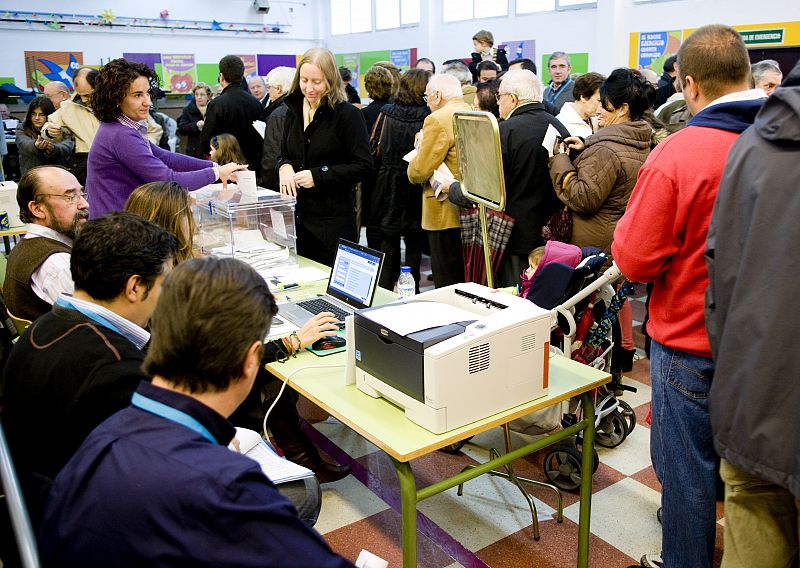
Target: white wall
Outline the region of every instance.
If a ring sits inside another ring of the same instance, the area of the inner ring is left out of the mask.
[[[596,8],[514,16],[516,0],[509,0],[509,16],[443,24],[440,0],[421,0],[422,21],[419,26],[371,33],[331,36],[329,24],[323,31],[326,44],[333,52],[351,52],[418,47],[418,57],[428,57],[437,62],[456,57],[468,57],[472,49],[471,37],[479,29],[491,29],[497,42],[519,39],[536,39],[537,65],[541,65],[541,54],[559,50],[569,52],[589,52],[589,67],[606,74],[616,67],[628,65],[629,34],[633,32],[677,30],[715,23],[733,25],[791,21],[798,20],[797,0],[679,0],[636,4],[631,0],[599,0]],[[323,0],[323,10],[329,10],[328,1]]]
[[[95,64],[121,56],[123,52],[195,53],[197,63],[213,63],[228,53],[243,53],[298,54],[318,44],[325,28],[319,14],[318,5],[328,0],[305,0],[301,2],[289,2],[271,1],[271,12],[265,16],[256,12],[252,6],[252,0],[182,0],[178,2],[165,2],[161,0],[139,0],[125,3],[106,0],[73,0],[60,4],[58,13],[99,14],[110,7],[118,18],[124,16],[157,20],[162,9],[169,9],[171,19],[265,24],[284,24],[286,33],[261,35],[241,33],[182,30],[171,31],[126,29],[120,26],[109,28],[90,26],[74,29],[67,25],[63,30],[53,30],[40,23],[24,24],[0,23],[0,76],[14,76],[21,87],[25,85],[24,50],[83,51],[85,64]],[[49,0],[1,0],[0,11],[52,12],[56,2]]]

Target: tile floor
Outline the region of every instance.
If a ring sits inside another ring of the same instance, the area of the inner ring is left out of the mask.
[[[523,567],[562,568],[576,565],[578,495],[564,492],[564,523],[558,525],[552,515],[556,504],[554,495],[548,490],[534,490],[540,519],[541,540],[532,539],[529,509],[514,487],[504,480],[483,476],[468,483],[461,498],[453,489],[420,503],[418,517],[418,565],[426,568],[473,567]],[[660,488],[649,459],[649,430],[646,421],[650,399],[649,362],[644,356],[642,335],[636,329],[635,341],[642,357],[623,381],[638,388],[638,393],[625,393],[624,398],[635,410],[638,425],[622,445],[613,449],[599,448],[600,465],[594,476],[591,524],[590,566],[616,568],[636,563],[642,554],[660,550],[660,525],[655,517],[660,500]],[[317,529],[337,552],[354,561],[363,547],[397,566],[402,566],[400,508],[397,477],[389,459],[377,448],[306,401],[300,401],[300,411],[310,423],[309,432],[322,449],[339,462],[352,464],[353,476],[323,487],[323,506]],[[437,452],[411,462],[418,483],[427,484],[459,471],[463,466],[487,460],[489,447],[502,447],[501,429],[476,436],[457,456]],[[542,468],[544,451],[514,463],[518,475],[545,480]],[[635,321],[644,317],[643,290],[638,288],[632,303]],[[717,563],[722,555],[722,505],[718,507]]]

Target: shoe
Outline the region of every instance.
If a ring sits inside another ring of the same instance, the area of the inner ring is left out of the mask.
[[[314,472],[320,484],[335,482],[348,476],[351,472],[351,465],[342,465],[332,464],[322,460],[320,463],[311,468]]]
[[[661,557],[660,553],[650,553],[642,556],[640,560],[640,566],[647,568],[663,568],[663,561]]]

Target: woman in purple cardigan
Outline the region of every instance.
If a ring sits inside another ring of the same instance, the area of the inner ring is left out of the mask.
[[[219,179],[225,184],[236,170],[245,170],[247,166],[234,163],[220,164],[166,151],[147,141],[145,123],[151,104],[151,92],[157,85],[157,75],[145,65],[115,58],[100,71],[91,100],[93,111],[101,123],[89,153],[85,190],[89,194],[90,216],[95,218],[111,211],[122,210],[128,197],[137,186],[156,181],[174,181],[186,190],[198,189]]]

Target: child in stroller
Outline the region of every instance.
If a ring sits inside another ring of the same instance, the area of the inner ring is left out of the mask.
[[[555,315],[551,336],[551,344],[573,359],[610,372],[618,341],[614,341],[617,312],[630,291],[630,284],[623,284],[616,293],[611,284],[621,276],[614,265],[601,275],[601,270],[609,261],[607,255],[600,250],[589,247],[582,249],[574,245],[550,240],[546,245],[523,296],[542,307],[553,310]],[[617,447],[635,427],[636,419],[633,410],[627,403],[616,398],[623,390],[636,390],[621,383],[621,374],[613,374],[613,381],[597,393],[596,442],[603,447]],[[582,440],[574,438],[547,453],[544,466],[547,478],[560,489],[573,490],[579,488],[581,459],[579,450]],[[551,412],[547,410],[524,417],[509,424],[512,430],[527,434],[540,433],[554,429],[560,422],[564,427],[576,423],[580,410],[577,399],[569,402],[569,407],[562,418],[558,405]],[[521,279],[524,286],[527,274],[523,273]],[[595,454],[595,469],[600,461]]]

